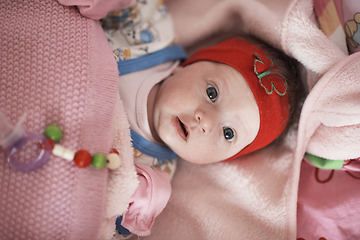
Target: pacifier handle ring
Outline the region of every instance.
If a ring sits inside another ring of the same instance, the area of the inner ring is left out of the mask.
[[[33,140],[40,144],[45,143],[49,141],[47,137],[41,134],[34,133],[30,133],[30,134],[24,136],[18,141],[14,144],[6,149],[7,156],[7,160],[9,164],[14,170],[19,171],[24,173],[28,173],[36,170],[42,167],[49,161],[51,153],[51,151],[46,150],[42,148],[38,156],[29,162],[24,163],[16,161],[14,154],[22,148],[28,141]]]

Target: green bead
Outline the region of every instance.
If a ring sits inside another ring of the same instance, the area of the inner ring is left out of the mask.
[[[44,132],[44,135],[47,137],[51,138],[54,142],[59,142],[62,137],[62,131],[59,126],[55,125],[51,125],[47,126]]]
[[[97,153],[93,155],[92,160],[92,164],[94,168],[100,169],[104,167],[107,163],[107,161],[106,156],[100,153]]]

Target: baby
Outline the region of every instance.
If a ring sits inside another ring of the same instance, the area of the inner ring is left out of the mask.
[[[301,87],[290,59],[278,51],[263,44],[255,44],[244,39],[232,38],[216,45],[200,50],[178,67],[176,62],[169,62],[136,73],[125,75],[119,81],[121,97],[130,91],[136,91],[138,98],[135,103],[135,114],[138,120],[136,128],[140,127],[147,130],[148,141],[163,147],[167,146],[183,159],[191,162],[200,164],[213,163],[236,158],[263,148],[284,134],[285,130],[293,121],[298,103]],[[128,81],[140,82],[137,89],[129,90],[129,86],[124,83]]]
[[[171,19],[161,1],[150,1],[145,4],[141,2],[122,11],[111,13],[110,18],[103,19],[103,25],[119,69],[119,91],[131,128],[131,134],[134,150],[135,164],[138,174],[139,186],[133,196],[128,209],[116,222],[117,229],[124,237],[133,233],[140,236],[148,235],[156,216],[163,210],[170,196],[171,189],[170,182],[176,167],[176,155],[190,162],[200,164],[214,163],[239,157],[265,147],[276,139],[280,139],[295,119],[301,86],[292,60],[284,54],[261,42],[251,38],[246,39],[233,38],[199,51],[181,64],[186,55],[181,47],[175,45],[175,37]]]

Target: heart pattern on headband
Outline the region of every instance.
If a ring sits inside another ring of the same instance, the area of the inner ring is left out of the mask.
[[[260,58],[260,55],[256,53],[254,54],[256,58],[254,62],[254,71],[257,76],[259,80],[260,85],[265,89],[266,93],[270,95],[271,94],[275,91],[278,95],[283,96],[287,93],[287,83],[283,76],[279,73],[273,72],[274,68],[275,70],[273,61],[268,57],[263,55],[262,54]]]

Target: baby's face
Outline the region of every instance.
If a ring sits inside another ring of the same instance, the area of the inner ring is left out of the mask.
[[[224,160],[236,154],[254,140],[259,130],[259,111],[254,97],[245,79],[236,69],[224,64],[206,61],[200,61],[184,67],[180,67],[175,70],[174,74],[161,83],[155,101],[153,112],[154,129],[159,138],[176,153],[185,160],[200,164],[211,163]]]

